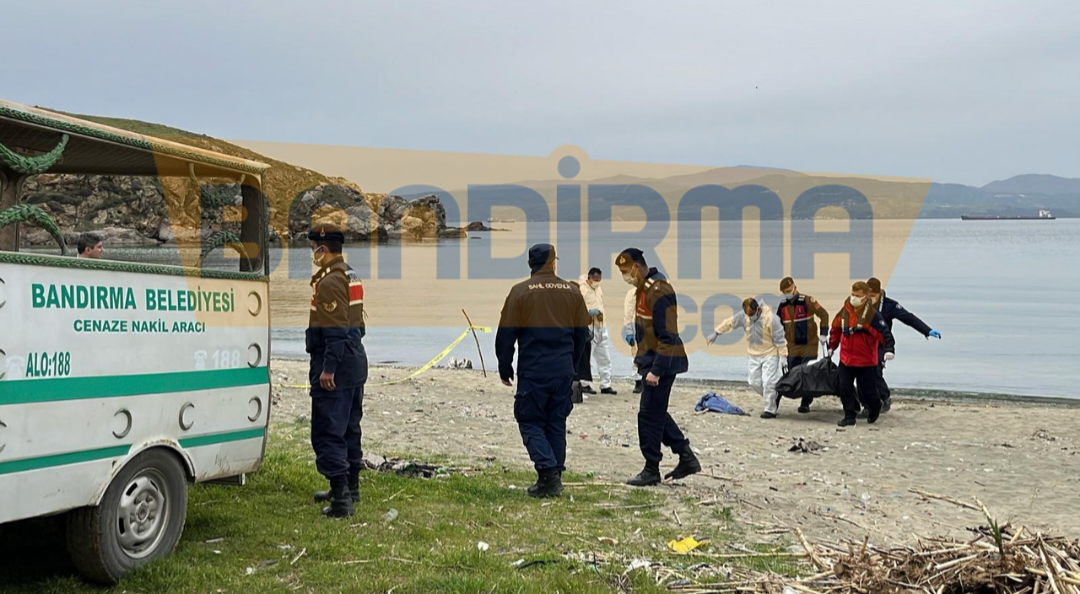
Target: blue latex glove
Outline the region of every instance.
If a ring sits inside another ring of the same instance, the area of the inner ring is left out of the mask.
[[[936,339],[941,339],[942,337],[941,333],[936,330],[932,329],[931,329],[928,336],[931,337],[938,338]]]
[[[634,344],[634,336],[631,334],[627,334],[623,336],[624,340],[629,346],[633,346]]]
[[[624,340],[628,345],[633,346],[635,343],[635,325],[631,323],[625,325],[622,331]]]
[[[599,309],[593,308],[595,309],[590,309],[588,312],[590,315],[595,316],[599,315],[600,313]]]

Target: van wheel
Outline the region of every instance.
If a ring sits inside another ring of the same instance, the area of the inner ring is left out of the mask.
[[[176,456],[168,451],[158,448],[141,453],[127,464],[113,479],[98,506],[81,508],[68,513],[67,523],[67,544],[73,562],[81,574],[90,581],[108,585],[116,584],[127,572],[169,554],[178,542],[184,527],[187,503],[187,482],[184,470]]]

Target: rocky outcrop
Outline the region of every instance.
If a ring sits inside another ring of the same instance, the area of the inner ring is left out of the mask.
[[[45,174],[28,178],[22,189],[23,202],[40,205],[67,235],[75,238],[80,232],[93,231],[111,245],[137,245],[176,241],[178,233],[181,239],[193,240],[223,228],[237,233],[240,224],[226,222],[225,211],[228,207],[207,210],[199,220],[198,198],[185,187],[178,187],[175,180],[170,180],[170,191],[167,197],[158,179],[132,176],[72,175],[56,175]],[[21,235],[21,244],[31,246],[53,243],[52,238],[42,229],[24,224]],[[235,204],[239,204],[240,196],[237,188]]]
[[[339,184],[321,184],[304,192],[300,199],[293,202],[288,222],[289,234],[294,241],[305,241],[308,230],[313,222],[324,221],[331,222],[344,230],[347,242],[368,240],[373,233],[379,234],[379,221],[367,196],[352,187]]]
[[[477,221],[473,221],[466,226],[463,230],[470,232],[492,232],[507,231],[506,229],[502,229],[494,228],[486,226],[483,222]]]
[[[63,231],[70,244],[80,232],[91,231],[101,236],[108,245],[138,245],[181,242],[197,242],[220,229],[239,234],[241,196],[237,185],[232,205],[201,209],[193,181],[183,178],[149,178],[126,176],[89,176],[44,174],[28,179],[23,188],[23,201],[41,206]],[[446,226],[446,210],[435,195],[408,201],[402,197],[363,193],[350,181],[333,179],[306,190],[286,208],[269,208],[273,229],[286,229],[290,240],[303,242],[312,222],[329,221],[343,228],[348,242],[367,241],[374,235],[378,240],[466,236],[465,230]],[[23,224],[20,243],[25,246],[45,246],[54,242],[44,229]],[[271,241],[282,240],[272,232]]]
[[[389,240],[403,238],[417,240],[447,236],[460,237],[460,230],[448,231],[446,224],[446,212],[438,197],[431,195],[411,200],[407,200],[400,196],[392,195],[382,200],[378,213],[382,231]]]

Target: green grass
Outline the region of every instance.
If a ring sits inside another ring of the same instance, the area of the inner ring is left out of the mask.
[[[677,489],[662,488],[639,490],[600,484],[568,488],[560,499],[544,501],[529,499],[522,490],[534,478],[530,472],[493,466],[474,473],[427,480],[368,471],[362,477],[362,502],[350,520],[326,520],[310,500],[310,493],[325,484],[315,472],[304,425],[290,424],[274,429],[263,468],[242,488],[202,485],[190,488],[187,525],[182,541],[170,557],[133,573],[117,588],[101,589],[82,583],[67,560],[59,521],[46,519],[0,527],[0,589],[4,594],[95,593],[192,593],[207,594],[287,592],[417,592],[553,592],[666,591],[643,570],[624,575],[629,559],[646,558],[680,569],[709,559],[675,556],[667,551],[665,542],[690,535],[719,545],[739,536],[736,526],[717,521],[711,508],[691,505]],[[746,559],[746,565],[790,574],[798,569],[782,558]],[[612,557],[595,565],[564,559],[564,553],[576,551]],[[538,563],[517,570],[512,564],[519,559]],[[400,513],[394,522],[383,520],[391,507]],[[580,476],[566,475],[566,482],[592,482]],[[486,553],[477,549],[479,540],[490,544]],[[599,537],[615,538],[617,545],[601,543]],[[672,510],[677,508],[683,525],[677,526]],[[423,459],[445,463],[433,455]]]

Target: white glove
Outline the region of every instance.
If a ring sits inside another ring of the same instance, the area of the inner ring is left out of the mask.
[[[893,360],[895,356],[894,353],[890,352],[886,352],[884,355],[884,361],[889,361]]]
[[[819,336],[819,340],[820,344],[824,347],[827,347],[828,343],[829,340],[827,335],[825,336]]]
[[[718,333],[714,331],[707,337],[707,341],[710,345],[714,343],[717,338],[720,337]]]
[[[827,356],[831,358],[834,354],[835,353],[835,349],[829,349],[827,353]]]

